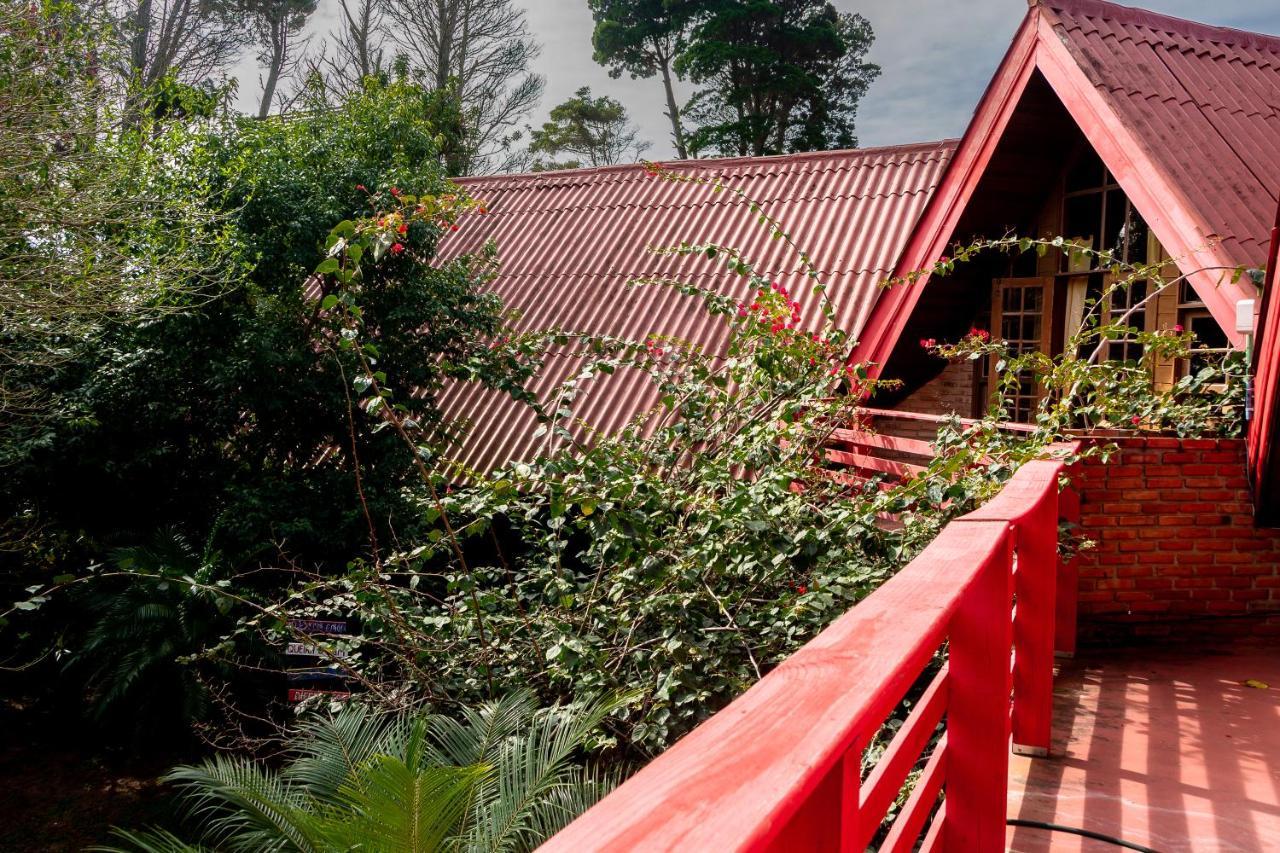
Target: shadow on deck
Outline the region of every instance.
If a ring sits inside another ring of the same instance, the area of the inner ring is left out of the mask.
[[[1087,829],[1166,853],[1173,851],[1280,851],[1280,643],[1265,644],[1228,643],[1216,646],[1090,650],[1063,664],[1055,689],[1054,746],[1048,758],[1012,757],[1008,817]],[[1008,849],[1022,853],[1037,851],[1118,851],[1124,847],[1039,828],[1010,827]]]

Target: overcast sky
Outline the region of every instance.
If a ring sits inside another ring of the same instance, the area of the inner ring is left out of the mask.
[[[834,0],[840,10],[860,12],[871,21],[877,37],[869,58],[884,69],[860,107],[857,126],[860,145],[865,147],[931,140],[960,135],[1027,8],[1026,0]],[[552,106],[568,98],[579,86],[590,85],[594,94],[609,94],[625,104],[644,137],[654,144],[646,156],[659,159],[672,154],[661,83],[657,80],[610,79],[605,70],[593,62],[590,38],[593,24],[585,0],[516,0],[527,10],[530,27],[543,48],[534,69],[547,80],[542,104],[529,119],[531,124],[540,124]],[[1280,1],[1267,0],[1147,0],[1145,8],[1220,25],[1280,35]],[[247,55],[234,71],[240,82],[240,106],[254,112],[262,88],[252,55]],[[318,40],[336,21],[337,0],[322,0],[312,26]]]

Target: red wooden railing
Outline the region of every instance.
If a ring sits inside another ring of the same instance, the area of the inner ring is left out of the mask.
[[[1004,850],[1009,743],[1037,752],[1048,748],[1058,575],[1059,461],[1045,459],[1025,464],[997,497],[977,511],[950,523],[915,560],[730,704],[661,755],[543,846],[546,851],[721,851],[728,850],[863,851],[876,836],[888,810],[945,717],[945,728],[912,792],[881,844],[882,850]],[[947,660],[866,778],[860,778],[863,750],[945,643]]]

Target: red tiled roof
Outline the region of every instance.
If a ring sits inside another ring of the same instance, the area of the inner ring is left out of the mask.
[[[1201,24],[1095,0],[1041,0],[1050,21],[1092,84],[1103,93],[1151,159],[1183,194],[1201,220],[1205,236],[1220,236],[1223,254],[1235,264],[1257,267],[1265,262],[1271,222],[1280,189],[1280,38]]]
[[[520,316],[521,329],[555,328],[641,340],[651,335],[677,337],[713,351],[724,345],[724,321],[709,317],[696,300],[662,287],[628,288],[628,282],[638,277],[669,276],[729,293],[746,294],[745,279],[726,273],[718,261],[653,255],[647,247],[711,241],[741,249],[745,256],[784,285],[802,283],[796,256],[759,224],[744,202],[729,192],[714,193],[709,185],[651,179],[640,165],[466,179],[459,182],[488,205],[488,215],[468,217],[440,249],[444,259],[475,250],[491,237],[497,245],[502,271],[491,286]],[[714,178],[745,192],[780,222],[821,271],[843,329],[857,335],[928,198],[939,181],[956,143],[952,140],[895,147],[753,158],[672,162],[665,167],[678,173]],[[471,428],[456,456],[474,469],[485,470],[536,456],[547,439],[533,436],[538,424],[527,409],[498,394],[471,385],[448,388],[442,400],[447,412]],[[623,372],[604,378],[574,406],[575,416],[591,429],[611,433],[657,403],[657,395],[644,375]],[[543,400],[575,369],[573,359],[552,357],[530,387]]]

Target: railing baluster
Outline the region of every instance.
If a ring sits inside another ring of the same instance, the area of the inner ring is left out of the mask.
[[[1053,659],[1057,573],[1057,531],[1058,503],[1056,491],[1047,491],[1031,511],[1018,522],[1016,538],[1018,571],[1015,576],[1017,607],[1014,622],[1015,668],[1013,678],[1013,710],[1012,723],[1014,752],[1027,755],[1047,755],[1050,743],[1053,695]]]
[[[1012,637],[1010,610],[1012,598],[1012,535],[1007,535],[1004,545],[988,558],[965,593],[951,622],[949,656],[949,703],[947,721],[946,779],[947,813],[942,833],[944,850],[981,852],[1003,850],[1007,801],[1010,684],[1008,658]],[[1001,521],[958,521],[952,523],[970,528],[982,525],[1008,525]]]
[[[861,747],[855,744],[822,779],[815,790],[809,794],[800,810],[789,820],[786,826],[779,834],[777,844],[788,849],[812,851],[818,853],[851,853],[859,796],[861,757]]]

